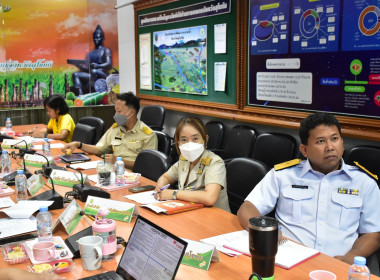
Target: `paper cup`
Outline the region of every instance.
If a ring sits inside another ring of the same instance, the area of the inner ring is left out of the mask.
[[[310,280],[336,280],[336,275],[333,273],[328,271],[322,270],[317,270],[309,272]]]

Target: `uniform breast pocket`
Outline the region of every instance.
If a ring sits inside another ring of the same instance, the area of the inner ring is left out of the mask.
[[[301,223],[308,222],[313,219],[313,215],[312,211],[313,207],[312,203],[312,199],[314,195],[314,191],[310,189],[303,189],[293,188],[290,186],[283,190],[284,202],[281,206],[284,209],[279,209],[282,213],[286,213],[289,220],[294,223]]]
[[[136,153],[140,153],[138,152],[142,151],[142,141],[140,140],[130,140],[127,145],[128,149],[128,150],[132,151]]]
[[[111,141],[111,143],[114,155],[115,154],[119,154],[118,151],[121,147],[122,145],[122,141],[118,139],[115,139]]]
[[[359,222],[362,204],[362,198],[358,196],[354,195],[342,194],[336,192],[332,194],[333,208],[332,215],[332,221],[334,222],[334,226],[336,226],[343,230],[348,230],[352,227],[356,228]]]

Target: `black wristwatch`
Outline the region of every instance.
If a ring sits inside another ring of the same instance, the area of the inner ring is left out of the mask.
[[[78,147],[76,148],[81,149],[82,147],[82,142],[78,142],[80,143]]]
[[[177,194],[178,190],[174,190],[173,193],[173,199],[176,200],[177,198]]]

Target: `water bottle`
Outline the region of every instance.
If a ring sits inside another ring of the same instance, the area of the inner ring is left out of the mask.
[[[37,215],[36,218],[37,222],[38,240],[41,241],[51,241],[52,239],[52,229],[53,221],[52,216],[48,210],[48,206],[42,206],[40,207],[40,211]]]
[[[8,117],[6,120],[6,121],[5,125],[7,130],[10,131],[12,130],[12,123],[11,118]]]
[[[45,155],[47,157],[51,156],[50,155],[50,143],[48,138],[44,138],[43,147],[43,155]]]
[[[365,258],[360,256],[356,256],[354,259],[354,264],[351,265],[349,269],[348,280],[366,280],[370,279],[370,273],[369,269],[366,265],[366,260]]]
[[[11,173],[11,164],[10,157],[7,151],[5,150],[3,150],[1,156],[1,173],[3,178],[10,173]]]
[[[16,193],[17,191],[16,196],[17,202],[25,200],[28,200],[27,180],[23,170],[17,170],[17,174],[15,179]]]
[[[125,184],[125,179],[124,175],[125,171],[124,163],[122,159],[122,157],[117,157],[117,159],[115,163],[115,185],[118,186],[124,186]]]

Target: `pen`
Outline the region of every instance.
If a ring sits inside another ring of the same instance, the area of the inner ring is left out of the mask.
[[[222,246],[225,248],[231,250],[244,255],[247,256],[251,257],[251,254],[246,253],[248,252],[243,252],[239,250],[237,250],[228,246],[224,245]]]
[[[169,186],[170,188],[170,184],[165,185],[164,187],[160,188],[160,191],[164,191],[163,190],[168,188]],[[158,193],[156,191],[151,194],[154,195]]]

